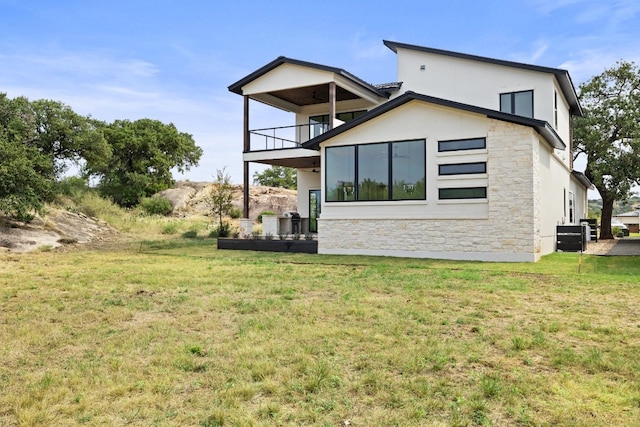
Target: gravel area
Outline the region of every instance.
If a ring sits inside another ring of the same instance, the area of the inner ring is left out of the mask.
[[[640,238],[636,237],[625,237],[627,238],[608,240],[599,240],[597,243],[592,241],[587,243],[587,247],[586,254],[614,256],[640,256]]]

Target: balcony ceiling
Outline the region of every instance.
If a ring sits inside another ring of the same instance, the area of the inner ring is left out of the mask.
[[[318,157],[308,157],[286,158],[263,160],[254,160],[253,163],[259,163],[263,164],[280,166],[285,167],[289,167],[298,169],[313,168],[319,170],[320,159],[318,155]]]
[[[327,103],[329,102],[329,84],[322,84],[320,85],[310,86],[269,92],[270,95],[296,105],[298,106],[302,106]],[[336,102],[347,100],[358,99],[359,97],[351,92],[336,85]]]

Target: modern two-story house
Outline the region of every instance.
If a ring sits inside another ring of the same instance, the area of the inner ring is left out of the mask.
[[[500,60],[389,41],[383,43],[397,55],[397,82],[372,85],[342,69],[283,57],[278,58],[228,87],[230,91],[244,96],[244,176],[245,196],[244,217],[248,218],[249,162],[294,167],[298,172],[298,204],[303,230],[317,233],[319,254],[356,254],[496,261],[534,261],[555,250],[556,224],[575,224],[587,215],[587,191],[592,185],[581,172],[572,171],[571,119],[582,112],[570,76],[565,70]],[[295,117],[293,125],[261,129],[249,128],[251,99],[291,113]]]

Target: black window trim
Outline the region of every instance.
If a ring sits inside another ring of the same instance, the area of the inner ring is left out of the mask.
[[[481,162],[470,162],[456,163],[438,164],[438,172],[439,176],[447,176],[462,175],[487,174],[486,164],[486,160]],[[455,172],[443,173],[442,170],[443,167],[452,166],[462,166],[465,165],[484,165],[484,171],[468,172]]]
[[[487,199],[487,186],[477,186],[475,187],[456,187],[438,188],[438,200],[472,200]],[[479,189],[483,190],[483,197],[442,197],[443,190],[477,190]]]
[[[438,140],[438,152],[440,153],[460,151],[477,150],[482,150],[486,149],[486,137],[477,137],[473,138],[466,138],[446,140]],[[482,147],[461,148],[451,149],[443,149],[442,145],[448,143],[452,143],[468,141],[481,141],[483,142]]]
[[[532,114],[530,118],[535,118],[534,101],[534,92],[533,88],[528,90],[525,90],[508,92],[504,92],[499,94],[499,99],[500,103],[499,107],[499,111],[504,112],[509,114],[520,115],[515,112],[515,95],[518,94],[531,92],[531,110]],[[502,95],[510,95],[510,106],[509,111],[503,111],[502,106]],[[519,115],[523,117],[529,117],[525,116]]]
[[[354,200],[328,200],[327,181],[329,175],[325,173],[324,194],[325,203],[379,202],[415,201],[425,201],[427,196],[426,182],[427,174],[426,149],[426,138],[418,138],[416,139],[405,139],[389,141],[372,142],[357,144],[342,145],[333,147],[326,147],[325,150],[342,147],[354,147],[354,158],[355,162],[354,169]],[[392,187],[393,170],[392,166],[393,158],[391,154],[392,143],[415,142],[417,141],[422,142],[425,156],[424,163],[424,173],[425,184],[424,197],[419,199],[392,199]],[[377,144],[388,144],[388,176],[389,180],[388,185],[388,198],[376,200],[358,200],[359,174],[358,157],[359,159],[359,147],[362,146],[376,145]]]

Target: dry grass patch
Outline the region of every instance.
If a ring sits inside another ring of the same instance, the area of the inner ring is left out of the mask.
[[[640,422],[640,363],[637,358],[640,342],[640,298],[635,264],[606,268],[607,274],[598,273],[603,259],[585,257],[581,275],[576,274],[577,258],[570,254],[553,255],[536,264],[498,264],[216,251],[209,240],[175,240],[107,251],[44,252],[0,257],[0,425],[151,425],[242,426],[265,425],[399,425],[403,426],[446,425],[632,425]]]

